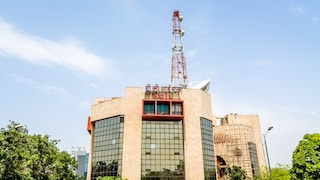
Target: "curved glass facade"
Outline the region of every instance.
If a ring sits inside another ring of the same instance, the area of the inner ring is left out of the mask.
[[[92,168],[91,179],[96,179],[100,176],[108,176],[121,177],[122,167],[122,159],[123,137],[123,128],[124,116],[116,116],[100,120],[95,122],[94,126],[94,130],[92,158]]]

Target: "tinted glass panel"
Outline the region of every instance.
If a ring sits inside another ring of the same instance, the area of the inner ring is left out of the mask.
[[[248,143],[250,156],[252,170],[252,174],[255,175],[259,175],[259,167],[257,154],[256,147],[255,143],[250,142]]]
[[[122,140],[124,116],[117,116],[101,120],[95,122],[93,135],[94,135],[93,141],[92,168],[91,179],[96,179],[100,176],[111,176],[120,177],[122,169],[122,146],[123,138]]]
[[[184,161],[183,138],[183,127],[182,120],[178,121],[164,121],[159,120],[155,121],[142,121],[142,134],[141,175],[141,179],[145,180],[166,179],[184,179],[185,174],[184,169]]]
[[[200,123],[201,121],[201,128],[203,155],[204,168],[205,180],[214,180],[216,179],[215,164],[214,151],[213,138],[213,134],[212,121],[205,118],[201,118]]]
[[[144,114],[154,114],[155,112],[155,106],[154,102],[144,102]]]

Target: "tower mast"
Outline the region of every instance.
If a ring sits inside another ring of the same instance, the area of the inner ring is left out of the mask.
[[[180,87],[186,87],[188,83],[188,78],[186,68],[186,59],[184,55],[183,40],[184,30],[181,30],[181,23],[183,19],[183,17],[179,15],[179,10],[175,10],[173,13],[173,19],[172,17],[173,24],[173,28],[172,35],[173,33],[172,48],[172,58],[171,79],[171,86]]]

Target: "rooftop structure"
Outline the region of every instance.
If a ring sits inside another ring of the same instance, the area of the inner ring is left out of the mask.
[[[188,77],[186,67],[186,59],[184,55],[184,46],[183,42],[184,30],[181,29],[181,23],[183,19],[183,15],[182,17],[177,9],[173,13],[172,22],[173,20],[173,28],[172,35],[173,33],[172,52],[172,60],[171,81],[171,85],[173,86],[182,87],[186,87],[188,83]]]

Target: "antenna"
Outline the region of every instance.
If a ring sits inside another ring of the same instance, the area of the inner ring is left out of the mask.
[[[172,59],[171,80],[171,86],[176,87],[183,87],[183,88],[187,87],[188,82],[188,78],[186,68],[186,59],[184,55],[183,49],[183,40],[184,30],[181,30],[181,23],[183,19],[183,16],[180,16],[179,11],[180,10],[175,10],[173,13],[173,19],[172,17],[173,24],[173,28],[172,35],[173,33],[172,47]]]

